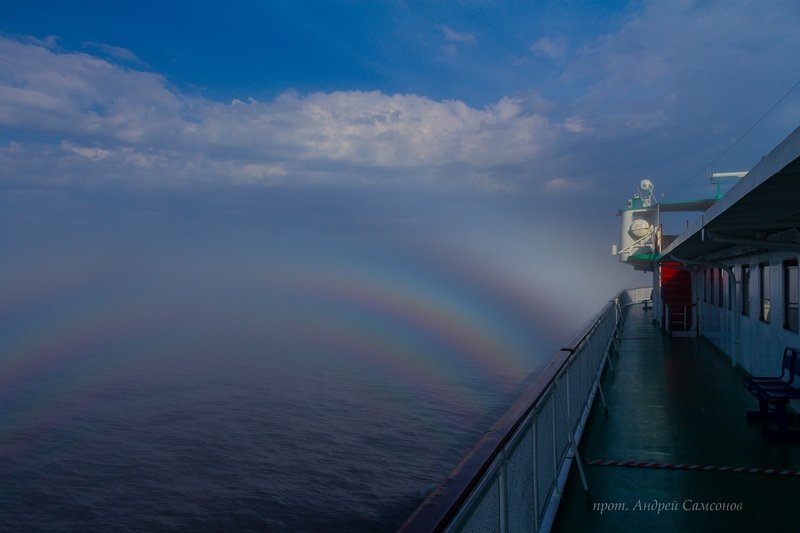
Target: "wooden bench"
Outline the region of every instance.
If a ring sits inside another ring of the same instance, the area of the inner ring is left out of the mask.
[[[800,357],[797,349],[787,347],[784,351],[781,376],[767,377],[756,377],[746,378],[742,383],[759,401],[759,411],[747,411],[748,418],[755,418],[765,420],[775,417],[777,424],[776,428],[764,428],[765,435],[772,437],[800,437],[800,431],[794,430],[789,430],[787,409],[791,400],[800,399]]]

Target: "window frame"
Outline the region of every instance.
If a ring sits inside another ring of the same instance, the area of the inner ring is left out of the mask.
[[[799,317],[800,309],[800,293],[798,293],[798,284],[800,281],[800,271],[798,271],[798,259],[784,260],[782,264],[783,284],[783,325],[784,329],[797,333],[800,329]],[[791,279],[792,271],[794,276],[794,287],[792,287]]]
[[[709,282],[708,269],[703,269],[703,279],[702,283],[703,291],[703,302],[707,302],[708,300],[709,286]]]
[[[730,272],[726,272],[728,278],[727,289],[727,310],[732,312],[733,308],[732,306],[734,301],[735,291],[735,277],[732,267],[731,268]]]
[[[771,301],[771,281],[770,264],[768,263],[759,263],[759,319],[761,322],[768,323],[770,322]]]
[[[741,264],[741,282],[742,298],[741,315],[750,317],[750,297],[749,293],[750,277],[750,271],[751,269],[749,264]]]
[[[716,273],[714,268],[709,268],[709,304],[713,305],[715,303],[716,281]]]

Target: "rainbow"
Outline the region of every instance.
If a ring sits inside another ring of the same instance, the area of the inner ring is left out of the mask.
[[[555,326],[551,308],[512,287],[495,272],[470,265],[450,253],[417,250],[399,263],[392,254],[367,254],[361,249],[344,249],[333,255],[284,254],[240,258],[220,270],[212,266],[175,265],[154,284],[168,288],[163,299],[143,298],[129,284],[129,271],[98,268],[71,268],[63,272],[20,273],[23,283],[9,283],[0,312],[0,319],[16,328],[4,333],[0,354],[0,399],[27,387],[51,387],[6,417],[4,427],[0,427],[0,441],[8,442],[33,427],[43,427],[91,408],[92,391],[134,378],[141,367],[136,351],[153,344],[141,341],[178,323],[197,336],[205,334],[200,327],[193,333],[190,326],[197,313],[224,313],[237,299],[221,302],[222,309],[214,309],[213,297],[205,309],[197,309],[195,301],[175,303],[176,294],[168,285],[184,283],[177,272],[194,268],[196,278],[212,284],[221,271],[228,279],[218,280],[223,288],[252,293],[262,301],[263,321],[277,317],[282,335],[322,352],[309,357],[334,357],[340,368],[363,378],[392,384],[400,405],[403,396],[412,396],[422,401],[447,404],[475,416],[483,415],[494,405],[476,389],[500,386],[510,390],[535,368],[546,354],[528,352]],[[170,357],[169,350],[186,350],[179,339],[167,346],[154,347]],[[258,322],[260,310],[248,307],[249,320]]]

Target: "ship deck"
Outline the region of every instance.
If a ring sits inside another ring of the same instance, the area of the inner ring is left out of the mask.
[[[795,531],[800,521],[797,504],[800,487],[800,476],[765,474],[762,469],[800,471],[800,442],[767,440],[763,435],[759,423],[747,423],[745,411],[758,408],[756,400],[741,386],[742,373],[731,366],[729,359],[702,338],[666,338],[652,321],[651,311],[636,305],[628,309],[618,355],[612,355],[615,374],[606,369],[602,384],[609,412],[606,416],[598,394],[580,446],[590,493],[584,492],[576,468],[573,464],[553,528],[555,532],[592,531],[708,531],[715,527],[736,531]],[[635,467],[618,465],[621,461],[652,462],[656,465]],[[714,467],[751,467],[759,472],[738,472]],[[691,510],[695,504],[710,504],[711,510]],[[616,466],[595,465],[594,461],[616,461]],[[710,469],[692,469],[689,465],[704,465]]]

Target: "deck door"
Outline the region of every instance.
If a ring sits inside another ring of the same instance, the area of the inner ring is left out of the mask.
[[[665,318],[665,325],[668,324],[670,332],[685,331],[691,331],[693,311],[692,306],[692,286],[690,273],[678,264],[661,264],[661,276],[662,314]]]

